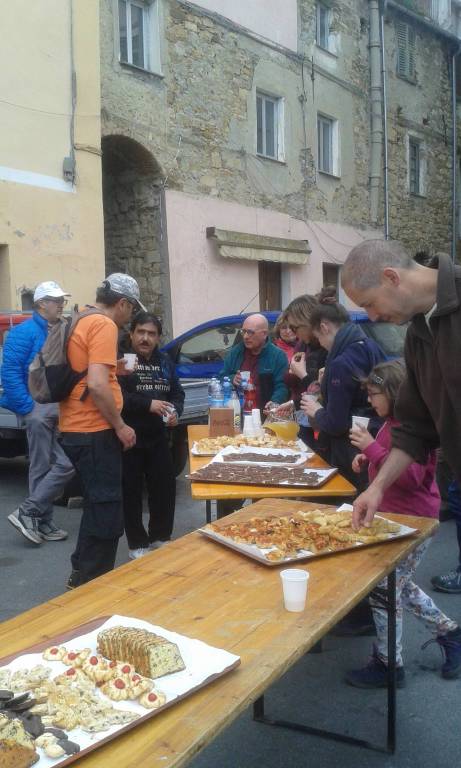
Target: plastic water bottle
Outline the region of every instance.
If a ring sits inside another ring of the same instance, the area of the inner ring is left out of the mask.
[[[216,378],[213,384],[212,403],[212,407],[223,407],[223,390],[220,381]]]
[[[234,427],[235,431],[240,431],[241,427],[241,407],[240,400],[236,391],[233,390],[230,403],[232,405],[234,412]]]
[[[209,408],[213,406],[213,402],[214,396],[215,385],[217,381],[215,377],[212,377],[208,385],[208,406]]]
[[[231,405],[232,393],[232,385],[229,377],[224,377],[222,386],[223,398],[223,404],[225,407]]]

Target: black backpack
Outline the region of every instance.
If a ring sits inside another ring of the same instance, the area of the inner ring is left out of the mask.
[[[93,314],[103,314],[100,309],[88,307],[80,312],[74,311],[70,317],[61,318],[49,331],[46,341],[29,366],[28,385],[31,397],[38,403],[52,403],[61,401],[67,398],[80,380],[86,376],[87,369],[81,372],[73,370],[68,360],[67,353],[68,342],[78,322],[83,318]],[[81,399],[85,399],[89,392],[86,387]]]

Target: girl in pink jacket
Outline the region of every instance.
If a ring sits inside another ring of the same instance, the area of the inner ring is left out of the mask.
[[[461,672],[461,630],[457,623],[448,618],[420,588],[413,580],[415,571],[432,540],[428,538],[407,557],[399,563],[396,569],[396,665],[396,678],[398,687],[404,686],[405,676],[402,657],[402,613],[404,607],[420,619],[432,630],[445,658],[441,675],[446,678],[457,677]],[[364,383],[367,389],[369,401],[378,415],[386,420],[375,438],[364,428],[354,427],[350,433],[351,442],[360,452],[354,459],[352,467],[355,472],[359,472],[368,464],[369,481],[373,480],[391,449],[391,431],[393,426],[398,424],[393,415],[395,401],[401,384],[405,376],[405,367],[400,361],[389,361],[375,366]],[[436,455],[432,450],[426,465],[412,463],[385,493],[380,509],[382,513],[396,513],[429,517],[439,517],[440,497],[435,480]],[[377,640],[370,663],[364,668],[350,671],[346,674],[346,682],[357,687],[374,688],[387,686],[387,612],[370,595],[370,599],[377,635]],[[387,589],[387,580],[383,580],[377,587]]]

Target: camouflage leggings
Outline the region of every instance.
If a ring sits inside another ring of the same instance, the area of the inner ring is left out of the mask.
[[[429,629],[436,635],[442,635],[457,628],[457,624],[440,611],[433,601],[413,580],[415,571],[431,542],[429,538],[419,546],[406,558],[399,563],[396,568],[396,666],[402,666],[402,630],[403,608],[407,609],[424,622]],[[378,641],[377,642],[378,655],[386,664],[388,657],[388,639],[387,635],[388,623],[387,611],[370,597],[370,604],[372,608]],[[379,589],[387,589],[387,578],[378,584]]]

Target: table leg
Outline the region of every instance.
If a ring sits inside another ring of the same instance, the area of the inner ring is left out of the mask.
[[[331,731],[320,729],[304,724],[270,718],[265,714],[264,703],[264,696],[259,697],[253,704],[253,720],[269,725],[282,727],[353,745],[360,746],[379,752],[394,753],[396,745],[396,579],[395,570],[388,575],[387,594],[379,592],[379,601],[388,612],[388,644],[389,652],[388,665],[387,712],[387,735],[386,746],[378,745],[371,742]]]

